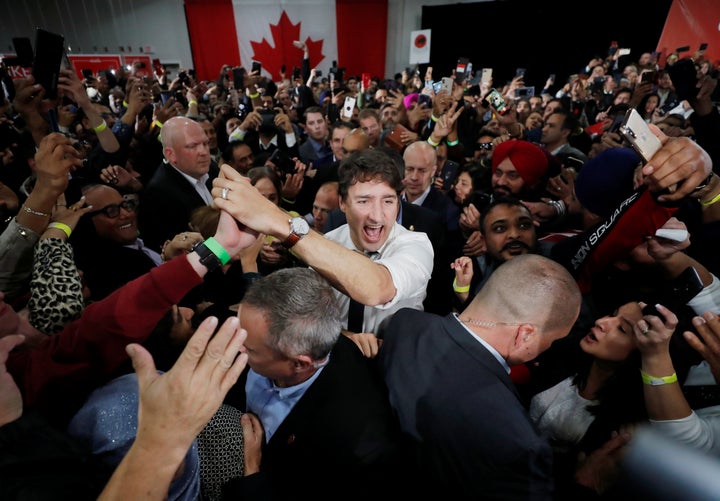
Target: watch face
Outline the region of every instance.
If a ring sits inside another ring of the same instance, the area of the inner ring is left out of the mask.
[[[300,217],[296,217],[291,219],[291,232],[302,236],[306,235],[309,231],[309,224],[304,218]]]

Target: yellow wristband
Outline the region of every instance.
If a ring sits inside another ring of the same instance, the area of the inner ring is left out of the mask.
[[[453,290],[458,293],[468,293],[470,290],[470,285],[462,286],[458,286],[456,282],[456,277],[453,282]]]
[[[156,120],[153,121],[153,125],[158,128],[160,129],[164,126],[163,125],[160,121],[156,119]]]
[[[196,100],[192,100],[188,101],[188,103],[189,106],[194,105],[198,105],[198,102]]]
[[[249,95],[250,99],[255,99],[259,97],[260,96],[259,92],[255,92],[257,93],[251,94]]]
[[[93,130],[97,133],[99,133],[103,131],[107,128],[107,124],[105,120],[103,120],[102,123],[101,123],[93,128]]]
[[[658,386],[675,383],[678,381],[676,372],[669,376],[662,377],[652,376],[640,370],[641,376],[644,384],[652,386]]]
[[[720,201],[720,194],[719,194],[707,202],[701,201],[701,205],[704,207],[707,207],[712,205]]]
[[[431,114],[431,117],[430,117],[433,122],[436,122],[440,119],[437,117],[433,115],[435,114]]]
[[[48,228],[53,228],[58,229],[64,232],[69,239],[73,230],[67,225],[63,223],[59,222],[53,222],[48,225]]]
[[[435,148],[439,146],[440,143],[438,142],[433,141],[431,137],[428,137],[427,141],[431,146],[435,147]]]
[[[124,108],[127,108],[129,105],[127,101],[123,100],[122,104]]]

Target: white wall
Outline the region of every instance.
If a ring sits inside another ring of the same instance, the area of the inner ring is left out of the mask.
[[[150,45],[154,48],[154,55],[164,62],[176,62],[185,67],[191,66],[192,60],[190,45],[182,0],[0,0],[0,54],[12,51],[12,37],[32,36],[35,27],[42,27],[50,31],[64,34],[73,53],[102,53],[107,45],[109,53],[121,53],[117,47],[123,46],[128,54],[139,54],[139,48]],[[388,27],[386,61],[386,77],[390,76],[408,66],[411,32],[421,28],[422,5],[469,3],[449,0],[388,0]]]
[[[108,47],[108,53],[121,54],[118,46],[123,46],[127,54],[140,54],[140,47],[153,46],[155,56],[166,62],[174,61],[189,67],[192,62],[189,38],[182,0],[0,0],[0,53],[12,52],[12,37],[28,36],[33,40],[34,27],[41,27],[50,31],[63,34],[72,53],[104,53],[104,47]]]

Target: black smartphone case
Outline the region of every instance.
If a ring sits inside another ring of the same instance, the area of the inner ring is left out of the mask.
[[[32,74],[36,82],[43,86],[45,90],[45,98],[54,99],[57,97],[57,86],[60,68],[64,52],[64,36],[38,28],[36,31],[35,50],[35,56],[32,67]]]

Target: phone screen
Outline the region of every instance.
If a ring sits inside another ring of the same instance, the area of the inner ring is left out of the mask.
[[[497,89],[493,89],[486,95],[486,101],[493,106],[498,113],[502,115],[506,114],[508,109],[506,105],[505,101],[501,93]]]
[[[32,69],[32,74],[35,79],[45,90],[45,98],[52,99],[57,98],[57,86],[60,68],[62,63],[64,52],[64,36],[38,28],[36,32],[35,48],[36,48]]]
[[[34,59],[34,53],[30,39],[26,37],[18,37],[12,39],[12,40],[19,66],[27,67],[31,66]]]
[[[252,70],[253,72],[257,72],[257,74],[260,74],[262,67],[261,63],[259,62],[253,61],[252,64]]]
[[[343,106],[342,115],[344,118],[349,120],[352,119],[354,107],[355,107],[356,98],[348,96],[346,98]]]
[[[160,95],[162,104],[165,105],[169,99],[173,96],[173,92],[169,91],[164,91],[160,93]]]
[[[456,68],[455,77],[458,82],[461,82],[465,77],[466,73],[469,69],[469,58],[462,57],[458,59]]]
[[[280,149],[276,149],[268,160],[284,174],[293,174],[295,171],[295,163],[289,155]]]
[[[608,133],[617,133],[625,118],[624,114],[620,113],[618,113],[613,120],[613,121],[610,126],[607,130]]]
[[[535,95],[535,87],[533,86],[531,87],[520,87],[515,89],[515,97],[518,98],[524,98],[531,97]]]
[[[625,120],[621,126],[620,131],[623,136],[642,157],[646,162],[650,161],[654,154],[662,147],[662,143],[652,132],[635,108],[630,108],[625,116]]]
[[[164,74],[164,69],[161,63],[160,59],[156,58],[152,61],[154,71],[159,76]]]
[[[245,71],[241,68],[235,68],[232,70],[233,78],[233,85],[234,89],[239,90],[244,90],[244,77]]]
[[[694,267],[690,266],[685,269],[682,273],[670,281],[670,291],[658,299],[660,303],[672,311],[683,306],[703,290],[704,286],[700,277]],[[664,318],[652,304],[648,304],[642,311],[642,315],[654,315]]]
[[[441,90],[445,90],[449,93],[451,94],[452,92],[453,86],[453,82],[452,78],[448,77],[443,77],[441,83]]]
[[[371,80],[371,76],[370,73],[362,73],[362,85],[363,89],[369,89]]]
[[[656,71],[652,70],[647,70],[649,71],[644,71],[641,75],[641,82],[650,82],[655,83],[657,78],[657,74]]]

